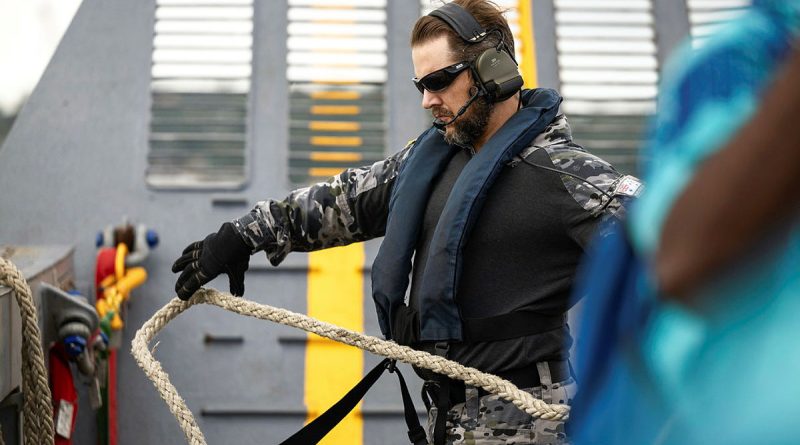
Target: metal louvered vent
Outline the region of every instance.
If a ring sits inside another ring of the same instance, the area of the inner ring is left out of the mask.
[[[384,85],[387,79],[386,0],[289,0],[288,75],[290,86],[290,147],[289,168],[290,182],[294,185],[306,185],[339,173],[345,168],[371,163],[383,158],[385,142]]]
[[[246,128],[252,57],[253,8],[252,0],[157,0],[151,89],[152,100],[147,177],[148,185],[163,188],[233,188],[241,186],[246,179],[245,162]]]
[[[714,33],[727,22],[736,18],[752,3],[748,0],[687,0],[687,6],[689,13],[690,30],[692,38],[692,44],[696,47],[702,45],[705,40]]]
[[[555,11],[559,73],[564,101],[563,109],[571,123],[576,142],[615,165],[620,171],[635,174],[638,150],[642,143],[645,121],[654,112],[658,78],[658,67],[651,0],[611,0],[602,2],[590,0],[555,0]]]

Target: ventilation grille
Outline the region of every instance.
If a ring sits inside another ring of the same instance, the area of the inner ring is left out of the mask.
[[[635,173],[638,149],[642,145],[645,122],[654,111],[657,92],[658,72],[653,15],[651,0],[621,0],[600,2],[589,0],[555,0],[555,11],[559,72],[564,103],[563,108],[572,125],[576,142],[615,165],[619,169],[627,173]]]
[[[245,180],[245,155],[248,94],[250,89],[253,21],[252,0],[157,0],[151,89],[152,100],[147,178],[149,186],[172,188],[198,187],[229,188],[241,186]]]
[[[715,33],[722,26],[729,21],[738,17],[752,3],[748,0],[687,0],[687,5],[689,12],[689,18],[691,30],[692,44],[697,47],[703,44],[707,38]]]
[[[294,185],[303,185],[322,180],[339,173],[345,168],[376,162],[384,157],[385,136],[384,85],[387,79],[386,0],[289,0],[288,23],[288,78],[290,85],[290,149],[289,168],[290,182]]]

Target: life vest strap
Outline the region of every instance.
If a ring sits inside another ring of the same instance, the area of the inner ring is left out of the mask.
[[[425,431],[420,424],[404,379],[399,370],[395,366],[395,360],[385,359],[374,368],[344,396],[330,408],[289,438],[282,442],[281,445],[303,445],[316,444],[347,416],[365,395],[386,369],[397,374],[400,384],[404,407],[405,420],[409,429],[408,434],[412,444],[417,445],[423,445],[427,444]]]

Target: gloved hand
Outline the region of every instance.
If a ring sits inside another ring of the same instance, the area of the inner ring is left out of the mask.
[[[185,248],[181,257],[176,260],[172,267],[172,272],[181,273],[175,284],[175,290],[181,300],[187,300],[202,286],[222,273],[226,273],[229,278],[231,294],[239,296],[244,295],[244,274],[249,266],[250,250],[232,223],[228,222],[223,224],[217,233],[210,234],[202,241],[194,242]]]

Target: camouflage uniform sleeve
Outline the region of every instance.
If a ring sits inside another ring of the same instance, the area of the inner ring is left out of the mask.
[[[634,176],[621,174],[610,164],[604,160],[586,151],[581,147],[571,142],[566,144],[547,148],[551,160],[555,168],[563,172],[561,178],[566,189],[576,202],[585,210],[595,217],[604,216],[612,216],[623,219],[629,199],[637,197],[643,189],[641,181]]]
[[[391,191],[399,170],[411,151],[414,141],[411,141],[403,150],[388,158],[371,165],[348,169],[326,181],[293,191],[283,200],[270,200],[258,202],[248,214],[233,222],[253,253],[264,249],[271,264],[278,265],[292,251],[311,251],[363,241],[384,235]]]
[[[546,150],[552,165],[546,167],[561,173],[560,177],[565,190],[573,202],[570,206],[573,210],[566,211],[564,217],[569,233],[581,246],[586,246],[598,226],[606,226],[600,223],[610,218],[623,220],[630,202],[644,190],[640,180],[633,176],[620,174],[611,164],[587,151],[572,141],[564,120],[565,129],[562,133],[556,124],[538,136],[533,146],[520,155],[528,157],[535,151]]]

